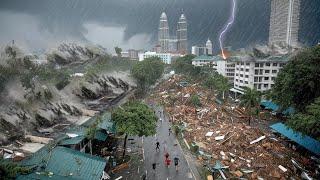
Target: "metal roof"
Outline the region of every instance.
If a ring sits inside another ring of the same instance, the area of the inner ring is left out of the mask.
[[[101,124],[100,122],[98,126],[101,129],[103,129],[107,131],[108,132],[112,133],[116,133],[116,128],[114,124],[111,119],[111,113],[109,112],[107,112],[103,114],[101,118],[102,118]],[[97,116],[95,116],[91,118],[87,121],[82,124],[82,126],[87,127],[89,127],[95,123],[97,119]]]
[[[70,137],[66,135],[62,135],[64,136],[59,140],[59,145],[73,145],[81,143],[86,137],[86,132],[87,128],[85,127],[75,127],[67,131],[67,133],[77,134],[79,136],[75,137]],[[102,141],[105,141],[107,139],[107,135],[101,128],[100,130],[98,129],[95,134],[95,139]]]
[[[286,137],[293,141],[302,146],[311,152],[312,152],[317,155],[320,155],[320,142],[310,137],[311,136],[303,135],[302,133],[295,131],[284,124],[282,123],[277,123],[270,126],[272,129]]]
[[[206,61],[214,61],[213,56],[202,55],[197,57],[196,56],[193,60],[192,58],[192,61],[201,61],[199,60]]]
[[[260,105],[264,106],[266,108],[264,109],[269,109],[275,112],[277,112],[280,108],[279,106],[271,101],[270,101],[265,100],[261,101]],[[290,115],[294,113],[294,108],[290,107],[288,108],[281,113],[285,115]]]
[[[20,180],[25,179],[88,179],[92,180],[101,178],[104,169],[106,165],[106,161],[102,158],[94,156],[77,151],[67,148],[59,146],[52,148],[48,145],[21,162],[21,166],[35,167],[37,169],[30,174],[26,175],[21,175],[16,178]],[[48,173],[52,173],[51,175]]]

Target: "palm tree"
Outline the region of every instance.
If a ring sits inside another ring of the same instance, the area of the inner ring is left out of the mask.
[[[243,89],[245,90],[244,94],[240,97],[241,103],[240,101],[240,106],[245,108],[246,110],[246,111],[250,117],[249,118],[249,126],[251,120],[254,115],[258,115],[259,111],[259,107],[261,99],[261,94],[255,89],[253,89],[246,87]]]
[[[225,99],[225,92],[229,90],[230,89],[230,85],[227,78],[226,78],[222,76],[222,78],[221,76],[219,83],[220,81],[219,86],[219,90],[223,92],[222,93],[223,99]]]

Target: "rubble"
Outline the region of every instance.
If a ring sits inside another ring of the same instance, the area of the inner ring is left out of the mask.
[[[292,178],[297,179],[301,178],[301,172],[308,172],[308,176],[315,176],[314,168],[310,167],[310,163],[306,163],[301,160],[306,159],[306,162],[312,161],[287,146],[288,142],[281,138],[276,137],[268,128],[261,128],[261,126],[268,127],[269,122],[266,120],[260,120],[254,123],[259,125],[248,126],[248,117],[243,109],[229,102],[219,103],[214,91],[206,90],[199,85],[194,85],[191,83],[181,86],[180,83],[185,81],[183,77],[175,74],[173,77],[156,87],[153,93],[146,102],[157,102],[164,106],[170,120],[174,124],[179,126],[183,133],[184,142],[189,146],[198,146],[198,161],[203,164],[208,164],[213,165],[218,161],[229,169],[222,172],[226,178],[267,179],[271,177],[275,178],[288,179]],[[188,103],[188,100],[193,93],[198,95],[202,105],[201,107],[195,107]],[[299,168],[299,173],[294,170]],[[281,164],[286,166],[278,166]]]

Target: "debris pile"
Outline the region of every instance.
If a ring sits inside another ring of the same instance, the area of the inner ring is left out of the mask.
[[[223,103],[216,98],[215,91],[206,90],[198,84],[187,84],[182,76],[175,75],[167,81],[160,84],[148,100],[150,102],[158,102],[165,106],[166,111],[173,124],[179,125],[182,130],[184,141],[188,142],[188,147],[197,146],[198,159],[202,164],[211,166],[212,168],[217,161],[221,162],[223,169],[216,172],[223,173],[222,177],[233,178],[245,178],[254,179],[271,177],[277,179],[288,179],[292,177],[299,179],[304,172],[309,176],[316,177],[315,170],[316,162],[302,155],[293,149],[288,147],[289,143],[280,137],[275,136],[268,128],[255,125],[249,126],[245,111],[234,104],[227,102]],[[197,95],[201,102],[201,107],[196,107],[188,101],[192,95]],[[268,121],[261,124],[268,124]]]

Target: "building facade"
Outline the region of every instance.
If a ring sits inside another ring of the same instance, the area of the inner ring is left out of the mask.
[[[233,61],[233,60],[229,58],[226,60],[223,59],[223,58],[219,56],[221,60],[217,61],[217,72],[227,78],[230,83],[232,83],[234,82],[235,68],[235,61]]]
[[[206,55],[212,56],[213,54],[213,47],[212,42],[208,39],[205,45],[206,46],[192,46],[191,51],[191,53],[197,56]]]
[[[186,18],[184,14],[181,14],[181,15],[178,22],[177,29],[177,49],[180,54],[187,54],[188,50],[187,37],[187,22]]]
[[[207,56],[208,55],[212,55],[213,53],[213,45],[211,41],[210,40],[209,38],[206,43]]]
[[[162,12],[160,19],[159,27],[158,38],[158,44],[159,44],[161,49],[161,53],[167,53],[169,50],[169,38],[170,40],[169,31],[169,27],[167,17],[168,16],[164,13],[166,12]]]
[[[300,0],[271,0],[271,10],[270,19],[269,40],[269,44],[272,45],[276,44],[284,46],[292,47],[298,46],[299,21],[300,11]]]
[[[159,57],[162,61],[163,63],[167,64],[171,64],[172,56],[170,53],[161,53],[153,52],[147,51],[149,52],[141,53],[139,55],[139,61],[142,61],[147,58],[155,57]]]
[[[261,92],[269,90],[273,87],[277,75],[282,68],[287,64],[288,60],[287,56],[277,57],[272,57],[265,59],[253,60],[255,59],[247,60],[242,60],[240,59],[236,60],[235,66],[234,87],[230,90],[237,93],[243,94],[244,90],[243,88],[246,87],[253,88]]]

